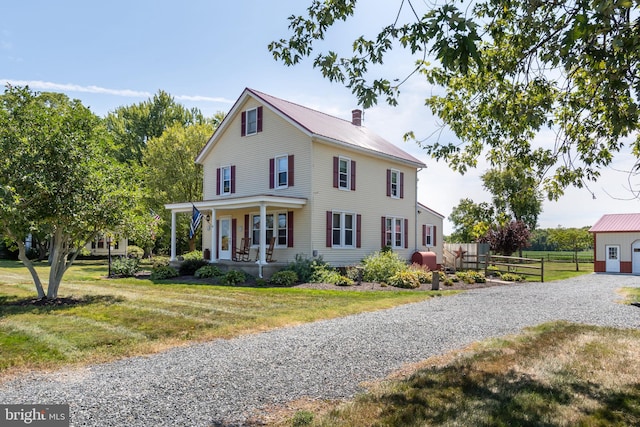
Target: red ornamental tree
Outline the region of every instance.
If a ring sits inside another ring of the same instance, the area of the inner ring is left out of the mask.
[[[485,236],[479,239],[479,242],[490,244],[491,251],[505,256],[509,256],[521,249],[529,246],[530,232],[529,228],[523,221],[517,220],[513,220],[507,223],[495,226],[492,226]]]

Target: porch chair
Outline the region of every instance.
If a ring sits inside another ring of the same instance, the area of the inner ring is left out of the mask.
[[[240,247],[236,249],[235,256],[233,259],[235,261],[249,261],[250,257],[250,252],[251,238],[242,237]]]
[[[274,249],[276,238],[277,237],[271,237],[269,244],[269,246],[265,248],[265,258],[266,262],[274,262],[277,261],[272,259]],[[256,260],[257,262],[260,258],[260,249],[259,246],[256,252]]]

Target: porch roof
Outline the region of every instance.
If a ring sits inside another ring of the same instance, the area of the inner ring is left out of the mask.
[[[168,204],[164,204],[165,208],[174,212],[191,212],[194,205],[198,210],[217,209],[238,209],[249,208],[264,205],[270,207],[293,209],[300,208],[306,205],[307,199],[303,198],[267,195],[252,195],[254,196],[236,197],[226,197],[213,200]]]

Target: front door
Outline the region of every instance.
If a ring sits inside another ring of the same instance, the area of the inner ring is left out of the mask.
[[[616,273],[620,272],[620,245],[605,245],[606,263],[606,272]]]
[[[640,274],[640,240],[635,242],[634,242],[632,246],[632,273],[635,274]]]
[[[231,243],[232,239],[231,232],[231,218],[225,217],[227,218],[220,218],[219,223],[219,240],[218,244],[219,252],[219,258],[223,260],[231,260]]]

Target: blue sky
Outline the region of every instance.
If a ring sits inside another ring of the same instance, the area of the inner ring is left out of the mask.
[[[142,102],[162,88],[187,107],[198,107],[207,115],[229,110],[244,88],[250,87],[348,120],[357,101],[349,90],[322,78],[319,72],[313,69],[309,60],[293,68],[274,61],[267,48],[268,42],[287,36],[288,16],[303,13],[310,0],[244,0],[226,1],[184,0],[180,2],[161,0],[113,0],[108,2],[20,0],[4,2],[0,16],[0,83],[27,84],[34,90],[63,92],[81,100],[97,114],[103,116],[117,107]],[[424,99],[437,91],[417,76],[403,85],[399,107],[393,108],[381,104],[365,111],[365,125],[425,162],[429,166],[419,173],[419,201],[447,217],[462,198],[472,198],[475,202],[490,201],[490,195],[483,190],[479,179],[482,169],[461,176],[429,158],[416,144],[402,141],[403,134],[412,129],[419,138],[429,135],[438,129],[438,122],[424,106]],[[637,199],[629,200],[627,174],[611,168],[605,171],[602,179],[590,185],[591,192],[584,189],[570,189],[559,202],[545,202],[539,221],[541,228],[590,226],[605,213],[640,212],[640,203]],[[391,23],[401,1],[365,0],[355,19],[332,30],[322,46],[345,52],[355,37],[362,34],[371,35],[376,28]],[[393,77],[403,78],[412,67],[413,60],[399,52],[387,60],[383,71]],[[633,163],[633,156],[624,153],[615,167],[623,170]],[[455,137],[445,130],[440,137],[443,142]],[[445,218],[445,234],[451,233],[451,226]]]

